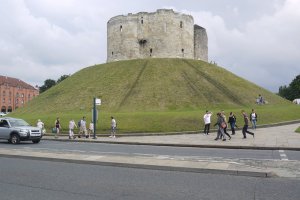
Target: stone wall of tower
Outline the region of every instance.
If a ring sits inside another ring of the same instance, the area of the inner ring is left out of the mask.
[[[208,62],[208,39],[206,31],[204,28],[198,25],[194,25],[194,55],[195,53],[194,59],[198,60],[202,60]]]
[[[111,18],[107,23],[107,62],[121,60],[125,60],[141,58],[147,58],[151,57],[158,58],[184,58],[195,59],[195,41],[194,21],[192,16],[175,12],[170,9],[160,9],[153,13],[143,12],[135,14],[122,15]]]

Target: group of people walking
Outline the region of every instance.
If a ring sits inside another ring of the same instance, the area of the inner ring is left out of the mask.
[[[236,135],[236,129],[234,128],[238,128],[237,123],[236,125],[237,120],[236,116],[231,111],[227,122],[226,116],[224,110],[223,110],[217,113],[217,121],[214,125],[214,126],[218,126],[217,136],[215,140],[223,139],[221,140],[226,141],[226,135],[230,141],[231,137],[231,135]],[[244,123],[242,130],[244,140],[245,139],[247,138],[246,133],[247,133],[253,136],[254,139],[254,133],[249,131],[248,129],[249,125],[249,121],[251,121],[253,130],[254,129],[256,129],[257,115],[254,109],[252,109],[252,113],[250,115],[250,120],[247,114],[244,110],[240,111],[243,117]],[[203,117],[204,123],[204,135],[208,135],[210,131],[211,117],[213,113],[207,110]],[[231,134],[230,136],[227,131],[228,125],[229,123],[231,130]]]
[[[77,137],[80,138],[90,138],[94,133],[94,125],[93,121],[90,122],[88,128],[85,116],[82,116],[84,117],[77,122],[77,125],[73,119],[72,118],[69,122],[69,135],[69,139],[75,139],[76,137],[74,131],[77,127],[79,131]],[[55,135],[54,134],[55,138],[58,138],[58,136],[60,133],[62,129],[61,122],[59,117],[57,117],[55,121],[53,130],[52,131]],[[111,116],[111,135],[108,137],[115,138],[116,138],[116,135],[117,123],[113,116],[112,118]],[[37,127],[39,127],[43,133],[45,133],[44,124],[43,122],[39,119],[37,123]]]
[[[226,141],[227,139],[231,140],[232,136],[236,134],[236,129],[234,128],[238,128],[237,123],[236,125],[237,119],[233,112],[230,112],[228,119],[228,122],[224,110],[217,113],[217,122],[213,125],[218,127],[217,136],[215,140],[223,139],[221,140]],[[92,120],[87,129],[87,125],[86,118],[84,117],[76,123],[73,119],[69,121],[69,139],[75,139],[76,137],[74,133],[75,128],[80,128],[77,136],[79,138],[83,137],[89,139],[94,132],[94,124]],[[242,130],[244,140],[247,138],[246,133],[250,134],[254,137],[254,133],[248,130],[249,125],[249,121],[251,121],[253,129],[256,129],[257,115],[253,108],[249,118],[247,114],[244,110],[240,111],[243,117],[244,123]],[[206,111],[203,117],[204,123],[204,134],[209,136],[210,130],[212,112]],[[111,135],[108,137],[116,138],[117,121],[113,118],[115,117],[111,117]],[[60,133],[61,129],[62,129],[60,120],[59,116],[55,121],[55,127],[53,132],[55,133],[55,138],[57,138]],[[44,123],[41,122],[41,120],[38,120],[37,126],[41,128],[41,130],[44,129]],[[227,133],[228,124],[230,125],[231,131],[231,135]]]
[[[74,133],[74,129],[78,127],[79,128],[78,137],[79,138],[83,137],[86,138],[90,138],[91,136],[94,132],[94,125],[92,121],[90,123],[88,129],[87,128],[87,123],[85,117],[82,118],[82,119],[78,121],[77,126],[73,118],[69,123],[69,139],[75,139],[76,137]]]

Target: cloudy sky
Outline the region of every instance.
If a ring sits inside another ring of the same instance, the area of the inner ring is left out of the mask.
[[[289,84],[300,72],[300,0],[183,0],[105,0],[0,0],[0,75],[18,78],[33,85],[43,85],[44,80],[50,78],[55,80],[64,74],[72,74],[85,67],[92,65],[106,62],[106,23],[111,17],[122,14],[135,13],[143,11],[152,12],[162,8],[171,8],[176,11],[191,14],[194,18],[195,23],[207,29],[209,43],[209,61],[214,61],[219,65],[248,80],[274,92],[278,92],[279,86]]]

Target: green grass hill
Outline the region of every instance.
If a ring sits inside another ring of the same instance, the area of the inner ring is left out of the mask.
[[[275,108],[291,107],[291,110],[299,108],[292,106],[290,102],[248,81],[237,76],[221,67],[201,61],[182,59],[140,59],[134,60],[114,62],[92,66],[81,70],[37,97],[24,107],[11,114],[26,119],[32,123],[41,118],[49,128],[53,126],[56,116],[60,117],[66,130],[69,119],[79,120],[84,114],[90,121],[93,98],[97,97],[102,99],[102,105],[98,107],[99,115],[98,127],[103,132],[108,132],[110,120],[111,115],[116,117],[121,132],[142,132],[196,130],[202,122],[203,113],[207,109],[217,112],[221,109],[238,112],[242,109],[249,109],[254,108],[256,99],[259,93],[268,101],[268,105],[257,109],[270,109],[271,113]],[[300,118],[299,115],[287,116],[287,120]],[[286,120],[282,116],[279,120]]]

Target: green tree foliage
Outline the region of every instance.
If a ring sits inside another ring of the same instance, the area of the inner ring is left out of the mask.
[[[48,79],[44,81],[44,86],[43,84],[40,88],[39,86],[40,93],[42,93],[49,89],[57,84],[61,82],[70,76],[71,75],[62,75],[57,81],[50,79]]]
[[[56,84],[57,82],[57,84],[61,82],[70,76],[71,75],[63,75],[57,80]]]
[[[40,88],[39,86],[40,93],[42,93],[49,89],[53,86],[56,85],[56,81],[51,79],[48,79],[44,81],[44,86],[43,84]]]
[[[297,98],[300,98],[300,75],[299,75],[288,85],[290,86],[280,86],[279,88],[279,92],[278,94],[283,97],[291,101]]]

